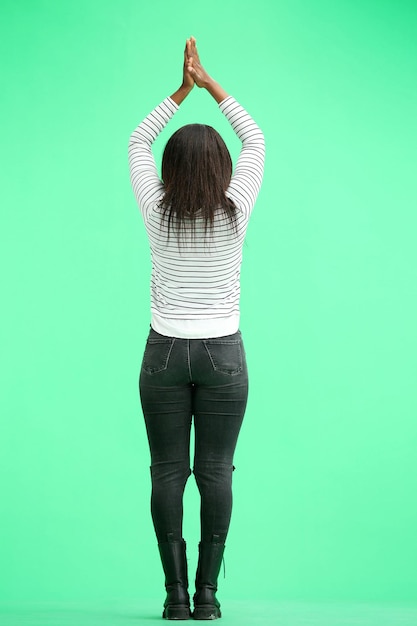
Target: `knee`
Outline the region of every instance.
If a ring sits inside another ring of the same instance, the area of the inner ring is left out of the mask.
[[[214,462],[199,462],[194,465],[193,471],[197,485],[198,485],[199,489],[212,486],[217,488],[230,486],[232,482],[232,475],[235,468],[234,465],[230,464]]]
[[[163,486],[172,489],[179,488],[184,489],[187,481],[191,474],[191,470],[188,463],[181,461],[169,461],[152,464],[150,468],[153,487]]]

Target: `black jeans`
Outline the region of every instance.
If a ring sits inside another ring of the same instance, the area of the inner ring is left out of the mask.
[[[211,541],[213,533],[225,541],[228,532],[232,508],[232,487],[233,457],[247,402],[248,380],[245,353],[240,331],[232,335],[208,339],[183,339],[163,336],[151,329],[147,341],[140,374],[140,394],[151,454],[151,475],[152,483],[151,512],[158,542],[166,541],[168,532],[178,539],[182,537],[183,493],[190,473],[190,434],[193,417],[195,432],[195,445],[193,470],[201,498],[201,541]]]

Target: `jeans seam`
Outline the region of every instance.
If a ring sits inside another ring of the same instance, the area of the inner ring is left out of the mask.
[[[172,350],[174,346],[175,340],[175,338],[173,338],[168,354],[166,362],[165,371],[168,367],[168,365]]]
[[[190,353],[190,341],[188,338],[187,343],[187,354],[188,370],[189,374],[190,382],[192,381],[191,360]]]

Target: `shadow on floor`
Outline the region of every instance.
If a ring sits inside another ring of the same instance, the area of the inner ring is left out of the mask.
[[[371,604],[341,604],[337,603],[317,604],[261,601],[223,601],[222,606],[223,616],[219,625],[226,626],[417,626],[417,606],[412,607]],[[0,606],[0,626],[137,626],[156,623],[167,624],[162,618],[162,610],[161,599],[141,601],[120,601],[100,604],[74,603],[12,604]]]

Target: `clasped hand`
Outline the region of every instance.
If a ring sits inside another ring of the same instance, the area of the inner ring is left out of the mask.
[[[224,89],[214,80],[210,77],[201,64],[196,45],[196,38],[190,37],[186,42],[184,53],[183,74],[183,79],[181,87],[170,97],[179,106],[191,91],[195,84],[199,87],[204,87],[218,103],[225,99],[228,95]]]
[[[210,79],[210,77],[201,64],[196,45],[196,40],[193,36],[186,40],[186,46],[184,52],[183,81],[184,86],[192,89],[195,83],[199,87],[205,87]]]

